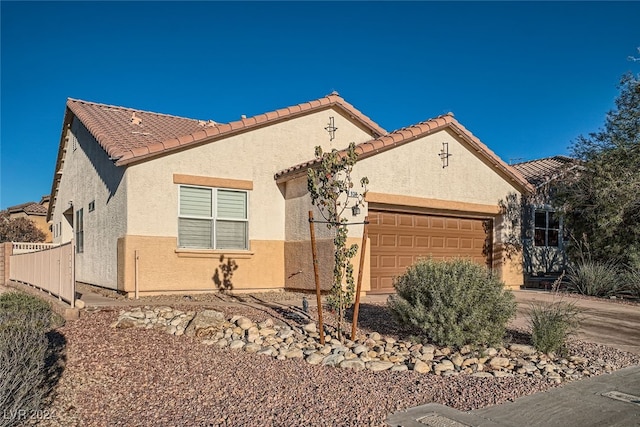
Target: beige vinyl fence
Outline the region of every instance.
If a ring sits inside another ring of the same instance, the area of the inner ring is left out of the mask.
[[[47,292],[70,304],[73,309],[75,305],[75,250],[74,241],[58,246],[52,246],[47,249],[43,249],[32,252],[11,255],[9,264],[10,270],[10,280],[31,285]],[[14,243],[14,250],[16,245],[23,245]]]
[[[33,252],[51,248],[55,247],[60,245],[49,243],[42,243],[20,242],[12,242],[13,249],[12,253],[13,255]]]

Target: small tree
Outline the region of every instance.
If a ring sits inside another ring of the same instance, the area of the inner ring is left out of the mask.
[[[576,168],[559,183],[555,201],[556,205],[562,207],[565,213],[565,226],[576,239],[586,238],[589,242],[590,250],[594,260],[600,262],[614,261],[636,268],[640,267],[640,167],[640,83],[640,76],[628,74],[621,79],[619,87],[620,93],[616,101],[616,109],[608,113],[605,122],[604,129],[591,134],[587,137],[581,136],[576,140],[572,148],[574,155],[582,161],[580,168]],[[570,248],[575,258],[575,246]]]
[[[357,243],[347,247],[348,226],[347,221],[342,215],[347,207],[355,205],[363,205],[363,193],[352,197],[353,185],[351,173],[357,160],[354,143],[351,143],[346,151],[340,152],[335,149],[328,153],[324,153],[321,147],[315,147],[315,157],[321,161],[317,168],[308,170],[307,182],[312,204],[317,207],[326,222],[329,229],[335,230],[334,241],[334,260],[333,281],[328,303],[338,311],[338,336],[341,340],[344,323],[344,312],[354,303],[355,285],[351,260],[358,250]],[[360,182],[365,193],[368,179],[363,177]]]
[[[44,232],[39,229],[33,221],[27,218],[11,218],[7,210],[3,211],[0,211],[0,243],[7,242],[44,242],[46,238]]]

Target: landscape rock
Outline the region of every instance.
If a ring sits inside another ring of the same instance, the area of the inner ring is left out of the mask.
[[[221,312],[213,310],[204,310],[195,315],[195,316],[191,321],[184,333],[188,336],[194,336],[199,337],[208,335],[218,330],[225,323],[225,315]]]
[[[511,344],[504,348],[473,349],[467,345],[457,349],[399,340],[373,332],[355,341],[336,339],[337,333],[331,326],[325,326],[326,345],[320,345],[316,324],[310,323],[297,328],[267,319],[258,323],[244,316],[234,316],[228,321],[223,313],[213,310],[183,312],[166,306],[153,308],[147,306],[120,311],[118,319],[109,325],[114,328],[122,329],[131,328],[159,329],[176,337],[185,334],[201,338],[201,345],[220,347],[223,351],[242,350],[282,360],[291,359],[304,359],[308,364],[338,367],[342,369],[400,372],[410,370],[420,374],[432,373],[445,377],[449,376],[468,375],[478,377],[543,377],[558,383],[610,372],[616,368],[612,363],[601,359],[593,360],[581,355],[571,355],[561,359],[552,354],[538,353],[533,346],[522,344]]]
[[[414,365],[413,368],[414,371],[420,373],[427,373],[431,371],[431,364],[426,363],[420,360],[417,360]]]
[[[392,362],[380,361],[372,361],[374,362],[369,362],[369,370],[376,372],[380,371],[384,371],[389,369],[394,365]]]

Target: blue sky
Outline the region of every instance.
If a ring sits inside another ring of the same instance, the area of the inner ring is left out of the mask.
[[[628,71],[640,73],[640,64],[628,60],[640,44],[639,2],[489,2],[347,2],[233,2],[101,2],[1,2],[1,136],[0,209],[49,194],[67,97],[199,119],[229,121],[322,97],[334,90],[389,131],[451,111],[459,121],[506,161],[567,154],[571,141],[602,126],[606,112],[613,108],[620,76]]]

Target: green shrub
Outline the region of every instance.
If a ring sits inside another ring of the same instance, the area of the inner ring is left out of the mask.
[[[638,269],[629,269],[624,276],[624,293],[633,297],[640,299],[640,268]]]
[[[579,308],[574,304],[563,302],[555,302],[553,303],[540,303],[532,304],[529,309],[530,325],[532,333],[532,343],[537,350],[546,353],[553,352],[557,352],[563,349],[569,336],[575,333],[579,325]]]
[[[43,399],[49,392],[47,384],[45,360],[47,355],[48,343],[46,334],[50,328],[53,316],[49,305],[40,299],[21,293],[11,292],[0,295],[0,408],[4,409],[5,416],[0,421],[0,426],[10,426],[16,424],[20,421],[17,416],[12,418],[10,414],[29,414],[42,408]]]
[[[569,268],[568,277],[568,289],[583,295],[601,297],[607,297],[616,295],[623,289],[620,270],[616,264],[612,263],[589,261],[582,261],[575,266]]]
[[[435,344],[460,347],[464,345],[486,345],[498,343],[503,339],[507,323],[515,315],[516,305],[513,294],[505,288],[502,282],[490,274],[489,270],[468,260],[436,261],[429,259],[422,259],[408,269],[403,275],[397,278],[394,284],[397,294],[389,298],[389,307],[400,322],[406,326],[417,327]]]

